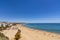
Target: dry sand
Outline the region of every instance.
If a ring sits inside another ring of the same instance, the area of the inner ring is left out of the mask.
[[[36,30],[25,27],[21,25],[20,24],[21,34],[22,38],[19,40],[60,40],[60,35],[53,33],[43,31],[39,30]]]
[[[3,33],[3,34],[9,38],[9,40],[14,40],[15,34],[16,34],[18,30],[16,26],[12,26],[12,27],[7,29],[1,32]]]
[[[60,35],[53,33],[42,31],[41,30],[34,30],[34,29],[31,29],[23,26],[23,25],[20,24],[20,25],[14,26],[14,29],[15,27],[18,27],[18,29],[20,29],[21,30],[21,37],[20,40],[60,40]],[[13,28],[13,27],[10,28],[10,30],[5,30],[4,33],[7,36],[10,38],[10,40],[13,40],[14,36],[16,34],[17,30],[11,30],[11,28]],[[7,32],[7,33],[6,32]],[[5,33],[6,33],[6,34]]]

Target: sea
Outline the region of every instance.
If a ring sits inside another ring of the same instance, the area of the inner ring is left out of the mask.
[[[23,25],[27,27],[35,29],[40,30],[51,32],[60,34],[60,23],[24,23]]]

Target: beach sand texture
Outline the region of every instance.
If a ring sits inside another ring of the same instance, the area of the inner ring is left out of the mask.
[[[12,26],[12,27],[1,32],[3,33],[3,34],[9,38],[9,40],[14,40],[15,35],[17,32],[19,30],[15,28],[18,28],[16,26]]]
[[[36,30],[29,28],[22,26],[24,25],[19,24],[13,27],[19,27],[17,28],[21,30],[21,35],[20,33],[21,37],[19,40],[60,40],[60,35],[54,33],[42,31],[40,30]],[[7,31],[3,32],[6,36],[10,38],[10,40],[15,40],[13,39],[15,34],[16,34],[17,30],[5,30]],[[7,32],[6,34],[4,33]],[[13,28],[12,26],[11,28]]]
[[[24,27],[23,25],[18,25],[18,27],[20,27],[21,32],[21,36],[22,36],[20,40],[60,40],[60,35],[53,33],[44,31],[31,29],[31,28]]]

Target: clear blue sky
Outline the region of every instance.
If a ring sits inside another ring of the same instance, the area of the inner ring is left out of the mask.
[[[57,22],[55,23],[60,23],[60,0],[0,0],[0,21],[4,21],[17,22],[35,22],[39,23],[37,22],[42,23],[52,23],[50,22],[54,23]]]

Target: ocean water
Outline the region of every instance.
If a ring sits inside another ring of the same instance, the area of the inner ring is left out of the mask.
[[[60,34],[60,23],[24,23],[24,26],[35,29],[40,30],[51,32],[58,33]]]

